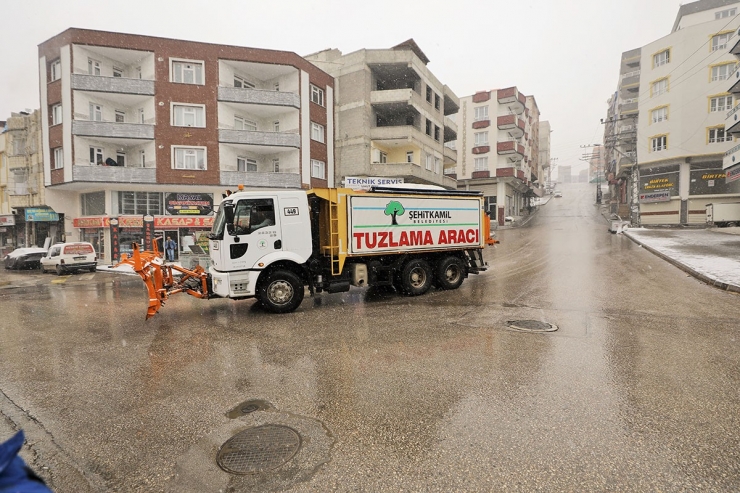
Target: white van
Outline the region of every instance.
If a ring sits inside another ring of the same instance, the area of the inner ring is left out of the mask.
[[[75,242],[73,243],[63,243],[52,245],[47,253],[47,255],[41,259],[41,268],[42,272],[55,270],[59,276],[68,272],[84,270],[95,272],[97,265],[97,255],[92,244],[85,242]]]

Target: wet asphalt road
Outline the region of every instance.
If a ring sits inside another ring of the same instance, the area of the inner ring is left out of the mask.
[[[552,199],[526,227],[499,231],[500,244],[485,253],[492,268],[452,292],[433,291],[419,298],[403,298],[391,293],[359,290],[307,299],[296,313],[280,316],[266,314],[251,302],[173,297],[156,317],[145,322],[146,293],[140,280],[103,273],[58,278],[47,274],[34,286],[0,289],[0,441],[22,427],[30,443],[23,456],[59,492],[110,491],[132,492],[325,491],[740,491],[740,389],[738,295],[707,286],[619,235],[611,235],[593,203],[594,191],[587,185],[563,185],[564,198]],[[286,425],[300,434],[300,450],[273,473],[229,475],[215,464],[219,447],[232,436],[254,425]],[[506,328],[511,320],[534,320],[557,325],[556,332],[530,333]],[[263,409],[232,419],[226,414],[251,398],[266,401]]]

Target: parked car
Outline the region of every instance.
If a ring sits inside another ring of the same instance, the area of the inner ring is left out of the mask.
[[[4,265],[6,269],[38,269],[40,266],[40,259],[46,254],[46,250],[44,248],[32,247],[22,247],[14,250],[4,257]]]
[[[52,245],[47,254],[41,260],[41,268],[43,272],[50,271],[56,271],[58,275],[83,270],[95,271],[97,267],[97,255],[92,244],[85,242],[75,242],[71,243],[63,243]]]
[[[555,191],[554,192],[554,197],[557,198],[561,198],[562,196],[562,192],[557,190]]]

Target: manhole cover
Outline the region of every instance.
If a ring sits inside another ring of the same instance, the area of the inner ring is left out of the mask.
[[[217,455],[217,462],[220,467],[227,472],[235,474],[249,474],[273,470],[289,461],[299,450],[301,443],[300,435],[290,427],[279,425],[264,425],[245,430],[235,435],[223,444]]]
[[[558,327],[556,325],[540,321],[534,320],[514,320],[512,321],[507,321],[507,326],[512,329],[529,332],[549,332],[558,330]]]

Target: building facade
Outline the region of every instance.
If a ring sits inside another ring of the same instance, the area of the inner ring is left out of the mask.
[[[621,101],[626,105],[637,103],[637,119],[618,118],[617,140],[624,144],[620,150],[625,154],[623,178],[629,168],[632,217],[642,225],[671,224],[703,224],[706,220],[706,204],[713,202],[736,201],[740,198],[740,182],[726,182],[723,169],[723,157],[734,146],[731,135],[725,130],[727,112],[735,106],[735,98],[729,90],[731,80],[737,69],[737,59],[728,51],[740,23],[738,16],[740,2],[724,0],[702,0],[681,6],[670,34],[633,51],[639,55],[639,74],[622,74],[619,93],[621,98],[626,90],[636,95]],[[631,142],[635,143],[635,162],[627,150]],[[624,135],[627,130],[636,132],[634,140]],[[638,78],[639,82],[625,84],[629,80]]]
[[[132,241],[143,242],[143,220],[154,220],[155,237],[173,236],[181,253],[188,253],[184,247],[195,241],[208,248],[204,232],[210,229],[214,210],[225,188],[303,188],[334,185],[333,78],[294,53],[71,28],[39,45],[39,61],[43,166],[48,205],[64,217],[64,237],[68,240],[87,240],[98,246],[102,258],[113,260],[126,251]]]
[[[54,240],[60,240],[63,232],[64,218],[47,206],[43,178],[43,168],[40,114],[39,110],[14,113],[4,123],[0,139],[0,257],[18,247],[43,246],[47,236]]]
[[[478,92],[471,96],[460,98],[460,109],[456,116],[457,136],[455,147],[457,151],[457,161],[455,173],[459,189],[481,190],[486,198],[486,207],[492,219],[504,226],[505,216],[522,216],[531,204],[531,198],[544,195],[544,176],[539,154],[540,131],[539,111],[534,97],[521,94],[516,86],[503,89]]]
[[[450,116],[458,112],[459,99],[450,89],[436,78],[427,67],[429,60],[412,39],[388,49],[364,49],[344,55],[337,49],[324,50],[305,58],[335,77],[336,109],[336,173],[335,178],[338,183],[350,188],[362,188],[368,185],[398,182],[434,185],[450,189],[456,188],[456,180],[445,174],[445,169],[454,168],[457,152],[444,145],[456,139],[456,125]]]

